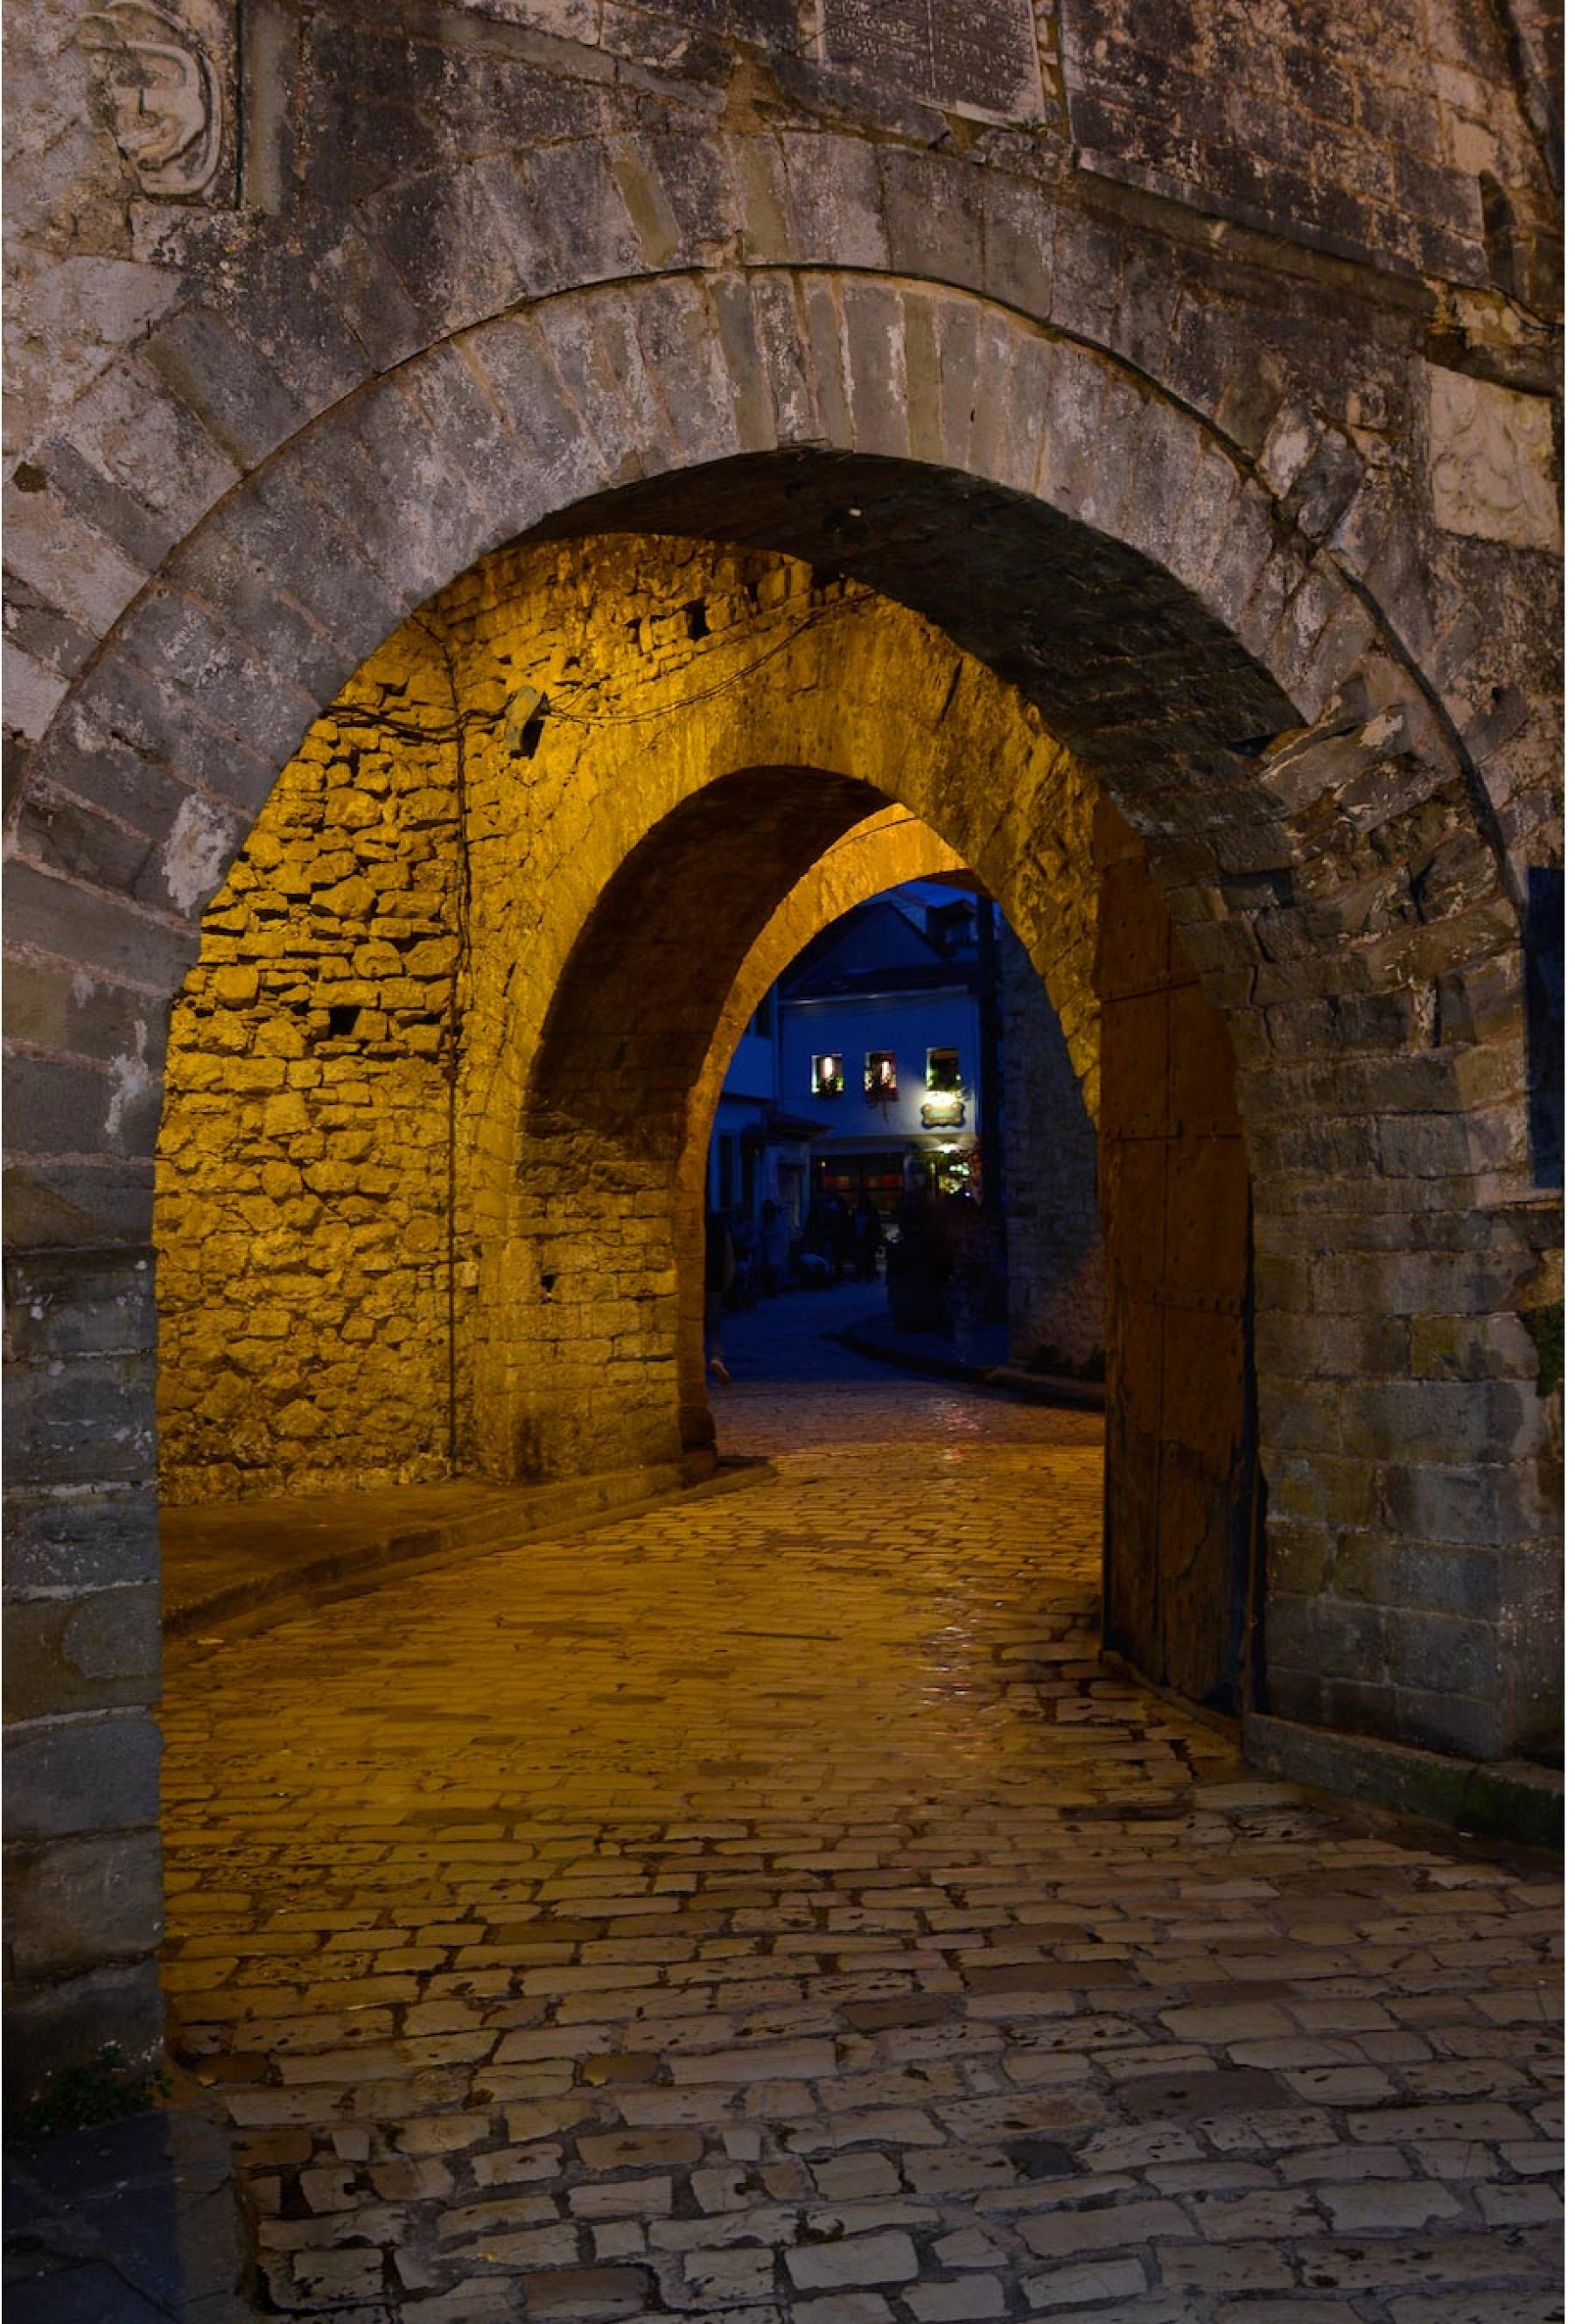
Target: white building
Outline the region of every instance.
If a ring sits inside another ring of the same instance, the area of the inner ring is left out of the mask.
[[[990,1010],[995,907],[928,881],[892,891],[842,917],[810,945],[761,1005],[729,1069],[713,1140],[711,1200],[753,1219],[764,1200],[777,1200],[796,1229],[818,1196],[834,1192],[851,1205],[866,1191],[889,1217],[906,1191],[926,1184],[943,1193],[980,1186],[989,1075],[981,1019]]]

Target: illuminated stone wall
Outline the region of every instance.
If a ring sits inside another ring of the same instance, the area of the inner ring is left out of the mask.
[[[202,954],[175,1007],[158,1171],[161,1462],[170,1500],[429,1480],[450,1473],[451,1298],[462,1286],[452,1263],[452,1094],[458,1045],[456,979],[462,924],[454,701],[443,657],[413,623],[368,665],[285,770],[241,858],[205,914]]]

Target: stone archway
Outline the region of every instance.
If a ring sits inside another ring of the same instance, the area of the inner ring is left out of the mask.
[[[164,1003],[193,956],[196,922],[301,732],[404,613],[500,541],[543,522],[686,529],[808,554],[917,607],[1018,688],[1090,761],[1148,849],[1186,948],[1231,1022],[1257,1183],[1266,1459],[1270,1476],[1270,1670],[1284,1711],[1491,1756],[1535,1726],[1547,1673],[1534,1646],[1551,1576],[1535,1468],[1548,1440],[1515,1301],[1537,1266],[1537,1218],[1516,1206],[1526,1184],[1517,924],[1473,772],[1360,594],[1309,540],[1276,525],[1272,493],[1205,425],[1113,360],[962,290],[763,269],[750,276],[612,285],[465,327],[289,437],[189,535],[88,659],[32,758],[8,929],[36,973],[17,1251],[23,1306],[88,1305],[124,1319],[113,1382],[57,1385],[49,1333],[27,1335],[37,1464],[21,1482],[47,1545],[41,1571],[88,1573],[55,1628],[148,1582],[116,1546],[148,1511],[151,1376],[137,1275],[147,1264],[148,1166]],[[145,1640],[108,1689],[69,1660],[30,1698],[14,1761],[21,1794],[45,1796],[63,1750],[80,1834],[146,1873],[153,1745]],[[135,1941],[107,1970],[39,1948],[35,2006],[54,2013],[60,1979],[95,1978],[93,2007],[152,1988]],[[1026,861],[1036,838],[1031,802],[1018,798],[972,858]],[[24,1816],[18,1831],[45,1880],[58,1828]],[[956,570],[987,543],[990,588],[957,593]],[[60,1558],[67,1495],[95,1549]],[[1461,1597],[1465,1561],[1486,1559],[1491,1580]],[[92,1289],[65,1249],[97,1251]]]

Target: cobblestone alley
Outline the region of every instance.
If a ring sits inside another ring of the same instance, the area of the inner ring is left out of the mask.
[[[693,2314],[751,2324],[960,2324],[1033,2314],[1138,2324],[1542,2324],[1558,2315],[1555,1887],[1546,1866],[1332,1805],[1245,1775],[1225,1737],[1101,1670],[1096,1657],[1101,1421],[879,1374],[848,1357],[833,1382],[740,1380],[717,1398],[727,1451],[769,1454],[774,1475],[562,1543],[457,1561],[246,1637],[175,1648],[166,1686],[170,1986],[178,2053],[235,2131],[275,2307],[374,2324]]]

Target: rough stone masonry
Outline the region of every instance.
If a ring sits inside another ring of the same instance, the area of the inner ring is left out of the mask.
[[[827,844],[893,798],[912,807],[999,895],[1058,1007],[1084,1091],[1130,1056],[1166,1061],[1147,1111],[1128,1080],[1122,1172],[1103,1188],[1110,1275],[1147,1319],[1127,1335],[1135,1445],[1186,1442],[1150,1359],[1184,1308],[1239,1349],[1244,1577],[1258,1709],[1294,1725],[1490,1760],[1543,1747],[1554,1703],[1561,1211],[1549,918],[1558,890],[1553,17],[1534,0],[1364,0],[1327,17],[1218,0],[631,5],[170,0],[93,13],[43,0],[14,23],[8,84],[7,809],[11,2071],[25,2089],[112,2037],[135,2058],[158,2046],[156,1327],[176,1358],[218,1336],[241,1381],[338,1317],[333,1386],[375,1381],[389,1405],[388,1468],[468,1460],[514,1475],[603,1459],[584,1423],[593,1370],[631,1458],[705,1440],[682,1214],[640,1190],[686,1151],[686,1102],[749,946]],[[583,779],[539,798],[577,697],[547,586],[504,641],[500,576],[626,561],[594,625],[610,636],[653,535],[690,541],[708,576],[626,654],[677,715],[582,733]],[[273,1447],[253,1404],[175,1362],[163,1385],[172,1457],[216,1489]],[[793,572],[746,617],[789,637],[756,683],[700,701],[714,579]],[[1193,1156],[1220,1166],[1237,1121],[1247,1289],[1211,1287]],[[154,1277],[154,1181],[161,1119],[166,1205],[233,1205],[210,1266],[180,1237]],[[323,1452],[325,1398],[309,1369],[272,1420],[307,1477]],[[1121,1219],[1158,1204],[1186,1277],[1143,1281]],[[714,953],[699,986],[678,968],[697,878]],[[459,909],[460,832],[508,863]],[[469,1267],[488,1331],[466,1354],[447,1307]],[[1068,857],[1066,814],[1096,792],[1102,859]],[[1142,879],[1164,899],[1160,920],[1103,911]],[[668,1060],[637,1093],[620,1060],[632,1037]],[[181,1094],[164,1107],[173,1010]],[[853,650],[825,683],[838,621]]]

